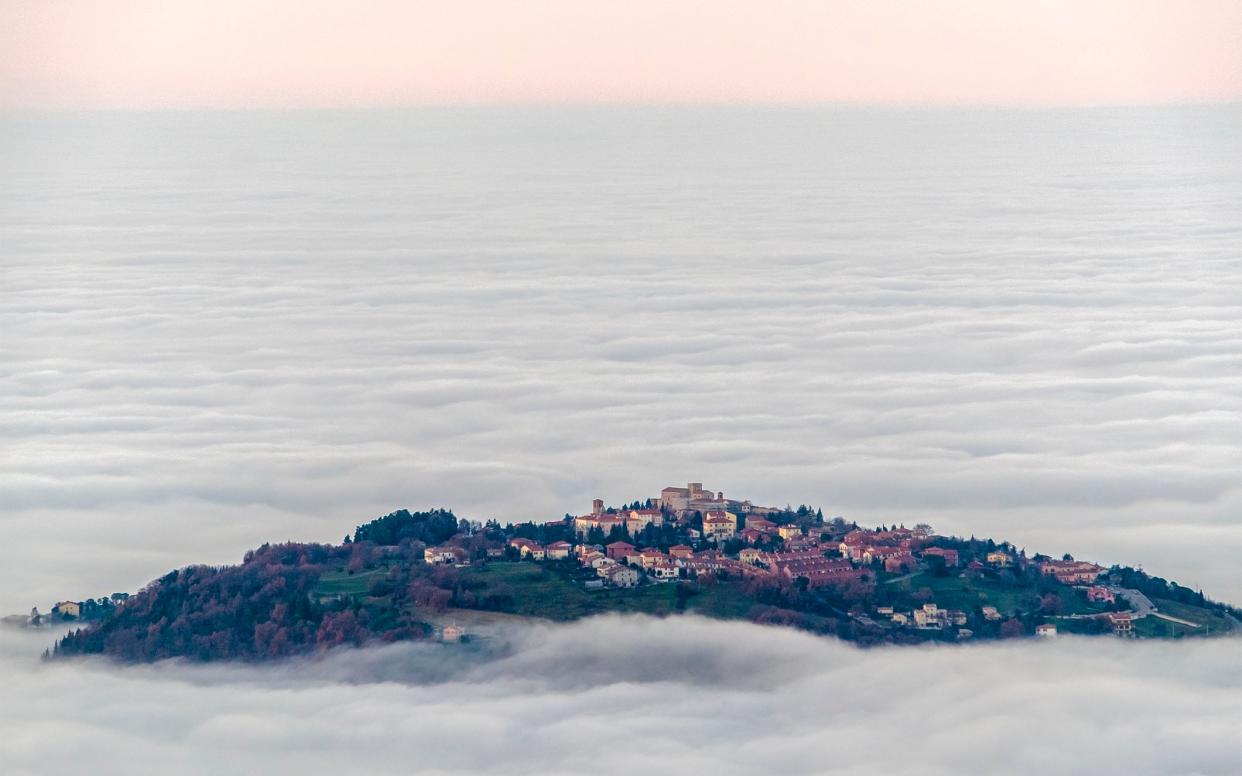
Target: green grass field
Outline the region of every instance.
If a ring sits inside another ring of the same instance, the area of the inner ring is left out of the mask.
[[[743,594],[740,583],[719,583],[702,587],[701,592],[689,599],[686,611],[720,619],[745,619],[750,611],[755,605],[755,601]]]
[[[344,571],[338,571],[328,572],[322,575],[316,584],[315,593],[321,596],[341,595],[354,596],[366,594],[373,582],[384,577],[387,572],[387,568],[382,566],[377,568],[361,572],[351,575]]]
[[[913,592],[925,587],[931,590],[934,602],[943,608],[970,611],[976,606],[993,605],[1003,613],[1011,613],[1021,608],[1021,604],[1029,595],[1029,591],[1004,587],[997,583],[986,579],[966,580],[953,575],[937,577],[929,573],[923,573],[894,584],[902,589]]]
[[[1155,598],[1151,600],[1161,613],[1198,624],[1200,628],[1191,628],[1155,618],[1145,618],[1155,620],[1164,631],[1164,626],[1172,625],[1183,632],[1192,633],[1196,635],[1218,635],[1231,632],[1234,628],[1232,622],[1224,616],[1214,611],[1165,599]]]
[[[627,589],[586,590],[579,581],[573,580],[556,569],[529,562],[494,563],[462,570],[463,578],[474,584],[482,583],[490,587],[504,585],[512,591],[515,603],[511,611],[515,614],[564,621],[607,612],[641,613],[659,616],[677,613],[676,584],[656,584]],[[723,619],[743,619],[755,603],[742,593],[740,585],[731,583],[719,583],[704,587],[687,601],[685,611]]]
[[[1151,616],[1149,616],[1135,621],[1133,626],[1135,635],[1141,638],[1177,638],[1189,635],[1195,635],[1200,629],[1190,627]]]
[[[1033,593],[1030,589],[1009,587],[988,578],[963,579],[955,575],[937,577],[929,573],[923,573],[892,583],[905,591],[913,591],[926,587],[932,591],[934,601],[943,608],[971,611],[977,606],[992,605],[1005,614],[1010,614],[1026,608]],[[1058,592],[1062,599],[1064,614],[1100,612],[1103,608],[1087,602],[1081,592],[1066,587]]]
[[[571,620],[609,611],[638,612],[659,615],[675,612],[675,585],[652,585],[629,589],[610,589],[591,591],[556,570],[528,562],[492,563],[462,570],[463,581],[490,587],[504,585],[512,591],[515,602],[511,611],[516,614],[555,620]]]

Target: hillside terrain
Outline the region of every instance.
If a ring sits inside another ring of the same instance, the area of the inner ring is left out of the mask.
[[[790,626],[867,645],[1053,636],[1059,633],[1178,639],[1237,633],[1240,611],[1191,589],[1125,566],[1106,568],[1065,556],[1053,558],[989,539],[938,536],[927,526],[862,528],[808,507],[759,508],[694,489],[665,489],[660,498],[611,509],[596,501],[590,514],[539,523],[469,522],[444,509],[394,512],[359,526],[338,545],[291,543],[263,546],[247,553],[239,566],[193,566],[168,573],[133,595],[118,594],[91,602],[61,602],[46,619],[84,621],[55,645],[50,657],[102,654],[126,661],[152,661],[166,658],[263,660],[287,657],[341,645],[417,639],[470,640],[470,611],[563,622],[610,612],[672,616],[688,614]]]

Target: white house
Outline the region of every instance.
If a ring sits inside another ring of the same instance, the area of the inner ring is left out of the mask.
[[[620,564],[617,564],[608,568],[605,574],[605,579],[614,587],[628,588],[637,586],[639,579],[639,574],[637,570]]]

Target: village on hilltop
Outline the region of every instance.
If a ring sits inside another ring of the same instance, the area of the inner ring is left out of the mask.
[[[234,567],[194,566],[166,575],[137,593],[77,602],[61,601],[47,614],[15,615],[4,622],[27,627],[77,621],[89,626],[64,638],[59,648],[70,653],[104,652],[136,660],[192,653],[207,660],[225,656],[276,657],[334,644],[437,636],[446,642],[470,641],[462,622],[480,622],[480,611],[564,621],[610,612],[663,615],[682,613],[791,626],[867,645],[1078,634],[1173,638],[1237,632],[1242,626],[1236,609],[1207,599],[1202,593],[1132,568],[1033,554],[1004,541],[939,535],[927,524],[863,527],[807,506],[760,506],[693,483],[662,489],[656,497],[612,507],[596,498],[587,513],[524,522],[470,521],[444,509],[393,512],[360,525],[338,545],[291,543],[259,546]],[[165,624],[167,606],[180,613]]]
[[[505,526],[503,542],[493,542],[482,548],[483,559],[577,564],[579,581],[585,589],[626,588],[688,580],[765,581],[806,591],[824,590],[845,603],[872,601],[869,611],[853,605],[849,615],[866,625],[952,633],[957,640],[972,638],[978,620],[990,623],[1011,619],[1014,612],[984,603],[970,611],[927,600],[907,608],[878,602],[876,586],[925,573],[964,579],[1035,572],[1072,589],[1098,611],[1061,616],[1100,619],[1118,636],[1132,636],[1134,616],[1150,613],[1150,605],[1140,603],[1138,613],[1118,604],[1119,587],[1099,583],[1107,568],[1070,558],[1031,557],[1008,544],[988,543],[974,552],[976,542],[937,536],[930,526],[862,528],[837,518],[826,522],[820,510],[765,507],[729,498],[694,481],[683,487],[665,487],[656,498],[614,509],[596,498],[589,513],[546,522]],[[424,549],[424,560],[433,564],[469,564],[478,554],[478,544],[471,551],[467,534],[458,534],[442,544]],[[1037,624],[1033,633],[1045,637],[1057,634],[1056,621]],[[489,524],[492,530],[477,533],[497,537],[499,524]],[[1048,603],[1049,614],[1057,617],[1057,605]],[[1127,595],[1146,601],[1136,590]]]

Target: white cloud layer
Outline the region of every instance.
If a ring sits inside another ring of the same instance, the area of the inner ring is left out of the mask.
[[[96,661],[36,666],[31,657],[41,643],[10,631],[0,633],[6,701],[0,705],[0,761],[11,774],[91,773],[372,773],[623,774],[647,772],[738,774],[789,773],[995,774],[1024,773],[1237,774],[1242,768],[1236,733],[1242,726],[1242,672],[1237,639],[1178,643],[1138,643],[1107,639],[862,651],[838,641],[780,628],[683,618],[664,620],[606,617],[575,624],[511,632],[515,647],[505,659],[480,665],[462,664],[450,646],[409,644],[339,652],[321,660],[265,667],[158,665],[121,668]]]
[[[1009,538],[1034,549],[1128,562],[1242,602],[1236,559],[1242,551],[1242,216],[1242,109],[1224,107],[1102,111],[896,111],[829,109],[483,109],[385,113],[9,115],[0,124],[4,280],[0,289],[0,494],[0,609],[6,612],[138,586],[175,565],[231,561],[266,539],[338,539],[357,522],[398,507],[449,506],[470,517],[551,518],[600,496],[617,503],[691,478],[761,502],[807,502],[866,523],[928,520],[942,530]]]

